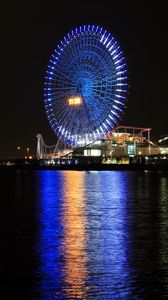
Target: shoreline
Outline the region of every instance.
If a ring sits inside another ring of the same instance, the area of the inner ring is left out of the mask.
[[[32,171],[39,170],[47,170],[58,171],[62,170],[81,171],[143,171],[147,170],[152,171],[168,171],[168,164],[148,164],[142,165],[144,164],[94,164],[86,165],[82,164],[72,165],[51,165],[47,166],[43,165],[44,166],[29,164],[19,165],[15,164],[17,165],[1,165],[0,167],[0,171],[9,170],[28,170]]]

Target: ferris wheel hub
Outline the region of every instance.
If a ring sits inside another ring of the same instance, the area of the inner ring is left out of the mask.
[[[77,106],[82,104],[82,98],[80,97],[72,97],[74,98],[69,98],[68,100],[68,104],[71,106]]]

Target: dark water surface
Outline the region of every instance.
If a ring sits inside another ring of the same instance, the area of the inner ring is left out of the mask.
[[[21,300],[32,299],[85,299],[89,300],[134,299],[168,299],[168,173],[164,172],[106,171],[93,172],[67,171],[0,171],[0,300],[11,299]]]

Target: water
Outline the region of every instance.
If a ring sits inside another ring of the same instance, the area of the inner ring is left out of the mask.
[[[164,172],[104,171],[96,172],[62,171],[0,171],[0,299],[34,300],[65,299],[108,300],[115,299],[168,299],[168,173]]]

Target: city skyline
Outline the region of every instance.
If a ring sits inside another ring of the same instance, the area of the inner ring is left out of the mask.
[[[168,134],[167,113],[167,62],[166,57],[168,45],[166,35],[166,22],[164,18],[164,7],[160,8],[153,5],[147,7],[141,1],[141,5],[131,6],[128,2],[121,5],[109,2],[97,3],[95,1],[87,2],[86,0],[85,4],[78,4],[73,1],[74,5],[60,5],[60,8],[53,6],[51,2],[45,6],[31,6],[23,7],[15,5],[9,9],[4,8],[4,19],[3,23],[4,43],[4,56],[2,72],[2,92],[0,125],[1,131],[1,137],[0,156],[11,155],[16,152],[18,146],[26,150],[28,147],[35,155],[36,145],[36,134],[41,133],[46,143],[50,145],[56,142],[56,138],[49,124],[44,110],[43,93],[44,78],[49,58],[55,47],[66,33],[77,26],[85,24],[96,24],[102,26],[111,32],[119,42],[126,57],[128,67],[129,85],[129,91],[127,108],[119,125],[123,125],[143,127],[151,127],[152,131],[151,138],[155,139],[161,135]]]

